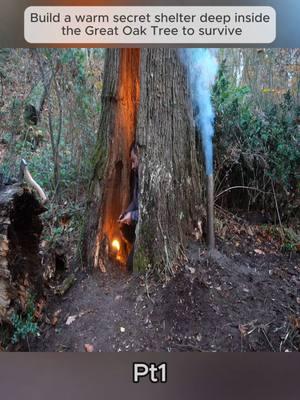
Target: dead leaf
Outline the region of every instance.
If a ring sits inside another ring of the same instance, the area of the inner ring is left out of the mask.
[[[43,310],[45,306],[45,301],[44,299],[40,299],[38,303],[36,304],[36,308],[34,314],[35,317],[39,320],[41,320],[43,314]]]
[[[300,329],[300,317],[296,316],[298,317],[294,316],[292,316],[291,315],[290,320],[294,328],[299,329]]]
[[[94,350],[94,346],[90,344],[85,344],[84,347],[85,352],[93,352]]]
[[[202,339],[202,337],[201,333],[198,333],[196,337],[196,339],[199,343]]]
[[[81,311],[78,316],[79,317],[81,317],[87,314],[95,312],[91,309],[87,309],[89,310]]]
[[[70,325],[71,324],[76,320],[77,316],[78,315],[72,315],[74,316],[70,316],[67,318],[66,325]]]
[[[261,255],[265,255],[265,252],[259,249],[254,249],[254,252],[257,254]]]
[[[248,227],[247,230],[248,235],[250,236],[254,236],[254,233],[251,227]]]
[[[188,271],[192,274],[194,274],[196,271],[197,270],[193,267],[187,266],[185,267],[187,271]]]
[[[241,334],[243,337],[247,335],[247,332],[246,325],[239,324],[239,330]]]
[[[94,311],[90,309],[88,310],[82,311],[77,315],[69,316],[66,321],[66,325],[69,325],[73,323],[76,319],[81,317],[85,315],[93,312]]]
[[[256,326],[257,320],[254,320],[250,322],[245,324],[239,324],[239,330],[241,334],[241,336],[245,337],[246,336],[252,333],[256,328]]]
[[[51,321],[51,325],[54,326],[57,324],[59,317],[60,314],[62,310],[60,309],[56,311],[53,315]]]

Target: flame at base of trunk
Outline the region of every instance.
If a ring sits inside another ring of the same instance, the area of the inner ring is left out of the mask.
[[[119,240],[115,239],[112,241],[111,247],[112,246],[113,251],[118,252],[119,252],[120,248],[120,244]]]
[[[110,250],[110,257],[117,261],[121,264],[124,265],[126,264],[126,253],[124,248],[124,244],[122,240],[116,238],[111,241]]]

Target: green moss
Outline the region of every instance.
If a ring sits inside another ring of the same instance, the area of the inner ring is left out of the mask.
[[[103,165],[105,165],[106,157],[107,159],[106,152],[106,147],[102,141],[97,144],[96,148],[92,157],[92,165],[95,170],[95,172],[99,178],[99,173],[100,171],[100,175],[103,176]]]
[[[149,264],[151,264],[149,257],[146,255],[145,251],[141,248],[139,248],[135,254],[134,257],[134,271],[139,272],[145,271]]]
[[[99,140],[91,159],[91,168],[93,172],[92,179],[90,180],[89,195],[88,197],[90,198],[94,196],[94,186],[96,182],[101,181],[104,177],[105,169],[107,161],[107,148],[103,140]]]
[[[153,232],[153,228],[150,222],[146,218],[148,217],[144,216],[144,219],[140,223],[138,236],[140,237],[139,246],[135,252],[134,259],[134,271],[145,271],[150,263],[152,267],[154,259],[153,254],[155,254],[155,248],[152,246],[155,246],[155,233]]]

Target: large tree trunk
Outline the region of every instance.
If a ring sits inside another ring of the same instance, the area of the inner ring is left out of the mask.
[[[114,238],[121,240],[117,220],[119,215],[126,207],[130,200],[130,168],[129,151],[131,143],[136,141],[139,148],[139,220],[136,231],[137,235],[134,256],[134,269],[139,270],[160,265],[167,269],[171,268],[181,246],[185,246],[188,235],[199,217],[202,194],[200,187],[200,174],[195,155],[195,133],[185,69],[180,62],[177,49],[108,49],[105,68],[102,106],[102,112],[95,163],[94,175],[92,179],[83,250],[84,259],[91,265],[105,269],[107,257],[115,257],[111,250],[111,243]],[[127,254],[118,254],[118,261],[125,262]]]

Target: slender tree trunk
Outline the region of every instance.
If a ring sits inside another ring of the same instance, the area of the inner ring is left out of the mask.
[[[122,242],[117,221],[119,215],[127,206],[130,200],[130,167],[129,152],[130,146],[135,140],[138,145],[140,162],[139,169],[139,220],[136,230],[137,235],[134,254],[134,269],[139,270],[147,268],[161,266],[166,269],[171,269],[180,248],[186,244],[187,238],[200,215],[200,206],[202,195],[200,185],[201,177],[195,154],[195,133],[192,115],[193,111],[190,100],[185,69],[181,63],[176,49],[111,49],[107,51],[102,98],[102,111],[95,162],[94,175],[91,181],[90,194],[83,244],[83,258],[90,265],[105,269],[107,257],[114,257],[111,247],[112,240],[116,238]],[[128,254],[121,254],[118,259],[122,264]]]

